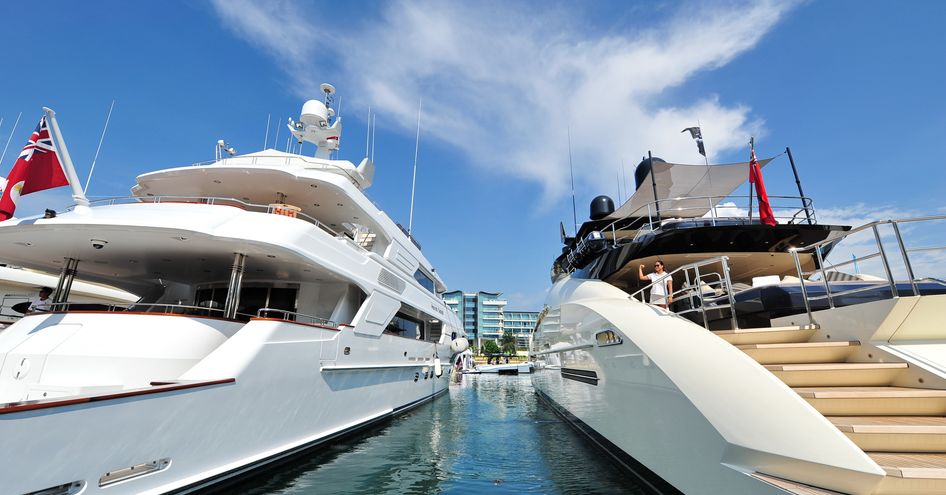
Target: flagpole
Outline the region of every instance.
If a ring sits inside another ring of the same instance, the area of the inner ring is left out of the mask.
[[[88,206],[89,202],[84,193],[78,178],[70,156],[62,136],[56,119],[54,110],[47,107],[42,107],[45,113],[50,127],[51,135],[54,145],[61,155],[63,168],[73,192],[73,199],[76,205]]]
[[[752,213],[753,195],[754,195],[753,191],[752,170],[751,171],[752,163],[751,158],[749,164],[750,169],[749,174],[749,182],[750,186],[749,193],[749,206],[748,213],[749,225],[752,221]],[[751,157],[754,152],[754,137],[750,137],[750,149]]]
[[[18,123],[22,115],[22,112],[19,113],[7,141],[2,153],[0,156],[0,163],[2,163],[10,143],[14,135],[18,125]]]

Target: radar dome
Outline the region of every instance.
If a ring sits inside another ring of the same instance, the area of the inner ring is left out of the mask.
[[[637,166],[634,174],[636,187],[635,190],[640,188],[643,182],[646,180],[648,173],[650,173],[653,167],[653,163],[667,163],[663,159],[656,157],[644,158]]]
[[[609,197],[605,195],[600,195],[593,199],[590,205],[590,220],[599,220],[604,218],[613,213],[615,208],[613,200]]]
[[[306,125],[312,125],[324,128],[328,126],[329,111],[323,102],[316,100],[309,100],[304,103],[300,117],[300,121]]]

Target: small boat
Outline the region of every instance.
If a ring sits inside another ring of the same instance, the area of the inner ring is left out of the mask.
[[[529,361],[525,362],[519,363],[511,363],[492,365],[486,365],[478,366],[473,373],[496,373],[502,375],[508,375],[527,374],[532,373],[533,367],[533,363]]]

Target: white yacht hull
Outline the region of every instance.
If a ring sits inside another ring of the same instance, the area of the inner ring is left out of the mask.
[[[848,493],[869,493],[884,474],[865,454],[793,391],[736,348],[690,322],[659,309],[630,300],[625,293],[601,281],[564,278],[551,289],[547,313],[536,330],[533,351],[537,363],[532,381],[539,396],[657,491],[668,493],[707,494],[786,493],[757,475],[806,480],[810,484]]]
[[[0,415],[0,435],[9,447],[0,457],[0,477],[3,493],[21,494],[74,483],[84,485],[83,494],[187,493],[244,473],[410,409],[446,391],[451,366],[437,367],[437,359],[449,364],[451,353],[448,345],[386,335],[365,337],[344,326],[341,331],[285,322],[254,320],[247,324],[187,372],[176,383],[195,387],[160,391],[162,386],[114,392],[113,397],[98,395],[90,401],[67,399],[29,403]],[[108,484],[109,473],[123,474],[120,470],[153,462],[161,468],[151,472]],[[3,335],[12,339],[18,327],[43,316],[26,318]],[[64,315],[76,319],[83,315]]]

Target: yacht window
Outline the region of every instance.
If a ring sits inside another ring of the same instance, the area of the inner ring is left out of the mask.
[[[406,338],[423,339],[423,323],[400,312],[399,311],[388,325],[386,330],[390,332]]]
[[[432,279],[419,268],[416,272],[415,270],[414,278],[425,288],[432,293],[436,292],[435,291],[435,285]]]
[[[296,312],[296,295],[298,289],[294,288],[248,287],[243,287],[241,291],[237,318],[244,321],[248,321],[250,317],[256,316],[258,311],[263,308],[279,309],[291,312]],[[225,306],[227,288],[209,288],[201,289],[196,292],[195,300],[198,306],[221,310]],[[286,315],[286,319],[293,319],[293,315]],[[220,316],[217,311],[210,314]],[[274,313],[270,316],[283,317]]]

